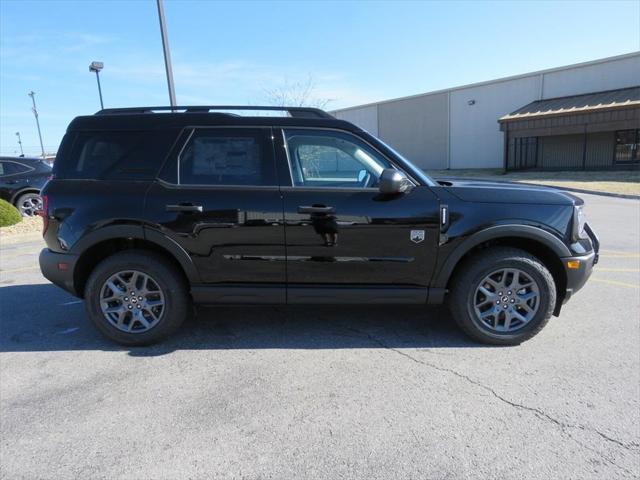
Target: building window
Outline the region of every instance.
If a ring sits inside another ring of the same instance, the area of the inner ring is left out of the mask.
[[[615,132],[616,140],[615,151],[615,155],[614,159],[616,164],[634,163],[640,161],[640,129],[636,129],[634,130],[623,130]]]

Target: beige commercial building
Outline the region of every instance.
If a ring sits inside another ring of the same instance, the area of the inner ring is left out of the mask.
[[[336,117],[353,122],[391,145],[424,169],[499,168],[516,169],[592,169],[637,167],[640,163],[640,52],[443,90],[332,111]]]

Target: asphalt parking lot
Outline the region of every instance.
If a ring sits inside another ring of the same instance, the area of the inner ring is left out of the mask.
[[[594,479],[639,478],[640,470],[640,201],[584,195],[589,220],[602,240],[602,258],[590,282],[537,337],[519,347],[497,348],[473,344],[453,326],[445,309],[412,308],[201,308],[176,337],[156,347],[125,349],[105,341],[86,320],[82,303],[49,283],[38,273],[37,256],[43,242],[3,243],[0,252],[0,461],[2,478],[168,478],[231,478],[254,479],[312,478],[421,479],[487,478]]]

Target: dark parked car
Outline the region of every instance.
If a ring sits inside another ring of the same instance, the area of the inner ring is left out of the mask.
[[[40,191],[47,179],[51,174],[52,168],[40,159],[19,157],[0,157],[0,198],[4,199],[15,206],[23,216],[34,216],[42,207],[42,203],[40,195]]]
[[[455,320],[473,339],[492,344],[517,344],[534,336],[574,293],[584,285],[598,259],[599,242],[583,216],[583,200],[560,191],[528,185],[464,181],[434,181],[383,142],[350,123],[336,119],[319,109],[286,108],[287,116],[239,116],[240,106],[108,109],[72,121],[59,150],[52,177],[43,190],[46,249],[40,255],[41,272],[54,283],[85,300],[88,315],[104,335],[125,345],[151,344],[176,330],[190,311],[190,304],[449,304]]]

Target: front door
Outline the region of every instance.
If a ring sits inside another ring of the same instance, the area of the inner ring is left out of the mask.
[[[148,192],[146,208],[157,229],[180,245],[192,259],[203,284],[196,287],[200,302],[230,302],[285,303],[285,248],[282,203],[274,161],[271,128],[211,128],[203,127],[183,134],[183,146],[177,148],[174,159],[169,159],[158,180]],[[253,291],[245,287],[255,285]]]
[[[435,265],[439,228],[438,218],[439,202],[428,186],[416,186],[408,193],[396,195],[380,195],[377,186],[382,169],[395,167],[392,162],[367,143],[351,133],[334,130],[310,129],[284,129],[275,135],[281,143],[277,149],[281,162],[289,171],[289,186],[282,186],[286,237],[288,296],[289,303],[305,303],[321,299],[323,287],[330,302],[350,297],[354,302],[378,300],[387,303],[395,298],[400,302],[424,302],[429,280]]]

